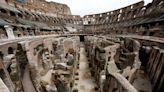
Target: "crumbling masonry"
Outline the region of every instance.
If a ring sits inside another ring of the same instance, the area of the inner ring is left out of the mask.
[[[54,2],[47,2],[44,0],[1,0],[0,3],[0,92],[163,92],[164,90],[164,0],[154,0],[150,3],[144,6],[144,0],[136,3],[116,10],[103,13],[88,15],[81,17],[78,15],[72,15],[70,9],[67,5]]]

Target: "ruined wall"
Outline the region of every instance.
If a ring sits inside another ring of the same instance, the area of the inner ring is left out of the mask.
[[[123,8],[118,9],[113,11],[102,13],[97,14],[89,15],[84,16],[83,18],[85,29],[84,33],[85,32],[88,33],[107,34],[132,34],[143,35],[152,36],[163,37],[163,16],[162,18],[163,10],[163,1],[159,0],[156,5],[150,4],[144,6],[144,2],[142,1],[128,6]]]
[[[69,37],[70,41],[73,40],[73,43],[69,43],[71,47],[67,47],[67,44],[63,44],[68,41],[69,42],[67,38],[65,37],[58,37],[60,38],[52,37],[44,38],[35,38],[24,41],[19,41],[19,40],[9,44],[4,43],[0,45],[7,46],[5,47],[9,46],[9,49],[3,49],[1,46],[0,51],[1,58],[2,57],[0,65],[0,70],[2,70],[2,72],[0,71],[6,78],[3,78],[1,74],[0,78],[3,80],[5,84],[4,85],[8,87],[11,92],[19,91],[34,92],[43,92],[51,90],[55,91],[58,90],[63,92],[72,90],[73,84],[74,79],[71,79],[74,77],[75,73],[73,67],[74,69],[74,62],[78,60],[78,47],[77,47],[79,43],[78,37]],[[14,47],[14,45],[16,46],[13,50],[10,46]],[[74,46],[73,50],[72,46]]]
[[[99,39],[92,37],[87,37],[86,40],[85,44],[88,57],[90,64],[92,76],[94,76],[95,79],[98,85],[100,91],[103,92],[110,91],[108,92],[116,91],[127,92],[127,90],[132,90],[130,91],[134,92],[137,90],[140,92],[144,91],[149,92],[153,91],[154,92],[158,92],[159,90],[163,90],[162,85],[163,81],[157,81],[159,80],[163,80],[162,69],[163,65],[160,65],[164,62],[160,60],[164,59],[163,58],[163,53],[162,55],[163,50],[162,47],[158,47],[150,46],[145,46],[146,44],[148,45],[148,43],[142,42],[141,40],[137,41],[137,39],[126,38],[122,37],[117,39],[118,38],[106,37],[100,37]],[[142,88],[140,84],[140,83],[143,83]],[[155,43],[152,41],[151,43],[149,42],[150,44]],[[156,46],[161,45],[157,45],[156,43]]]
[[[92,75],[95,79],[98,86],[97,90],[103,92],[111,92],[115,91],[128,92],[137,92],[135,91],[144,92],[160,92],[164,90],[163,83],[164,76],[163,73],[164,62],[163,50],[164,46],[163,37],[163,1],[159,0],[154,0],[152,4],[144,5],[143,1],[128,6],[120,9],[109,12],[84,16],[83,21],[78,15],[70,15],[69,9],[67,6],[60,4],[52,3],[47,3],[43,0],[34,2],[28,5],[25,4],[12,2],[14,0],[8,0],[8,2],[2,0],[1,2],[9,8],[0,7],[0,27],[1,25],[0,32],[0,76],[5,85],[11,92],[24,90],[28,90],[29,92],[38,91],[44,92],[47,91],[54,91],[58,90],[62,91],[71,90],[74,85],[77,85],[74,80],[79,80],[74,76],[77,75],[75,67],[79,68],[78,63],[79,54],[78,53],[80,45],[82,45],[79,41],[78,34],[69,34],[68,30],[66,26],[67,24],[75,26],[80,25],[84,22],[85,30],[79,33],[86,35],[85,42],[86,52],[88,57]],[[9,26],[14,37],[10,39],[8,32],[3,27],[7,25]],[[54,13],[49,13],[47,9],[55,9]],[[33,7],[38,2],[41,6]],[[44,9],[43,5],[47,8],[50,4],[51,7]],[[95,36],[86,36],[90,33]],[[100,36],[100,34],[104,34],[108,36]],[[52,35],[50,34],[58,34],[58,36]],[[127,34],[125,35],[117,35],[119,34]],[[30,37],[24,37],[26,36],[32,36]],[[113,34],[109,35],[106,34]]]
[[[34,36],[36,35],[40,35],[59,34],[68,33],[72,32],[67,28],[68,24],[72,25],[68,27],[75,27],[75,28],[77,32],[78,31],[81,30],[81,27],[76,27],[77,26],[82,26],[82,20],[80,16],[78,15],[65,14],[60,14],[61,11],[54,9],[55,8],[63,10],[63,12],[69,12],[61,7],[68,7],[65,5],[51,2],[39,1],[35,1],[35,3],[30,3],[21,5],[21,3],[16,2],[12,0],[8,0],[10,1],[6,1],[5,0],[6,4],[0,3],[0,10],[1,24],[0,24],[2,32],[1,33],[1,39],[6,38],[6,34],[8,39],[9,37],[8,32],[5,31],[7,30],[3,27],[5,26],[9,26],[13,32],[14,35],[11,35],[15,37]],[[52,10],[54,10],[56,11],[50,13],[51,9],[50,9],[48,8],[52,8]],[[35,6],[33,7],[27,6],[29,5]],[[36,7],[37,5],[39,9],[35,9]],[[46,7],[41,7],[44,6]],[[43,10],[46,9],[48,10]]]
[[[67,5],[59,3],[53,2],[47,2],[44,0],[27,0],[23,1],[15,0],[8,0],[7,3],[9,3],[11,5],[19,6],[23,7],[27,9],[34,10],[39,11],[37,12],[42,11],[43,13],[43,11],[47,13],[55,13],[62,14],[71,15],[71,11],[69,7]]]
[[[163,81],[159,81],[159,80],[163,80],[163,75],[159,72],[162,72],[162,68],[164,67],[163,64],[163,48],[162,48],[158,46],[153,46],[143,45],[140,51],[140,59],[145,67],[148,75],[152,84],[153,92],[158,92],[163,90],[163,86],[162,85]]]

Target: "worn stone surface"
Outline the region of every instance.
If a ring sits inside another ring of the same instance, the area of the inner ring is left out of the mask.
[[[94,80],[91,75],[88,63],[89,63],[86,56],[85,48],[83,46],[82,48],[81,46],[80,50],[79,54],[80,52],[79,65],[79,69],[75,71],[80,75],[78,75],[75,77],[79,79],[77,80],[75,80],[75,83],[78,85],[74,85],[76,86],[73,88],[78,90],[78,92],[98,92],[95,90],[96,84]]]
[[[71,11],[67,5],[53,2],[47,2],[44,0],[26,0],[28,2],[24,2],[25,0],[0,0],[0,74],[0,91],[4,90],[12,92],[20,92],[22,91],[29,92],[100,92],[161,92],[164,90],[163,83],[164,77],[163,73],[164,65],[164,35],[163,28],[164,30],[163,20],[164,4],[163,0],[153,0],[152,3],[145,5],[143,1],[138,2],[116,10],[103,13],[87,15],[81,17],[78,15],[71,15]]]

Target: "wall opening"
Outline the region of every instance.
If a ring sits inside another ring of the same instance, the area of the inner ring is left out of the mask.
[[[0,60],[3,60],[3,54],[0,50]]]
[[[2,13],[6,13],[8,12],[4,9],[0,9],[0,10]]]
[[[8,54],[14,54],[14,49],[11,47],[9,47],[8,50]]]
[[[85,40],[84,35],[80,35],[80,42],[84,42]]]
[[[16,16],[16,14],[14,12],[10,11],[10,15],[12,16]]]
[[[19,13],[18,12],[18,17],[23,18],[23,15]]]

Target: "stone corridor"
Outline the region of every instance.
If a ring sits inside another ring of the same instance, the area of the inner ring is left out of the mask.
[[[76,77],[80,79],[75,81],[75,83],[78,85],[74,88],[78,89],[78,92],[98,92],[96,91],[95,90],[96,86],[97,86],[94,80],[91,76],[90,67],[89,69],[89,64],[86,54],[84,46],[81,46],[80,49],[79,53],[80,53],[79,63],[78,66],[79,64],[79,69],[77,71],[79,75]]]
[[[153,0],[148,4],[145,3],[146,0],[142,0],[115,10],[102,12],[94,14],[87,14],[83,16],[77,15],[73,15],[71,9],[66,3],[64,4],[56,2],[47,2],[47,0],[0,0],[0,92],[164,92],[164,17],[164,0]]]

